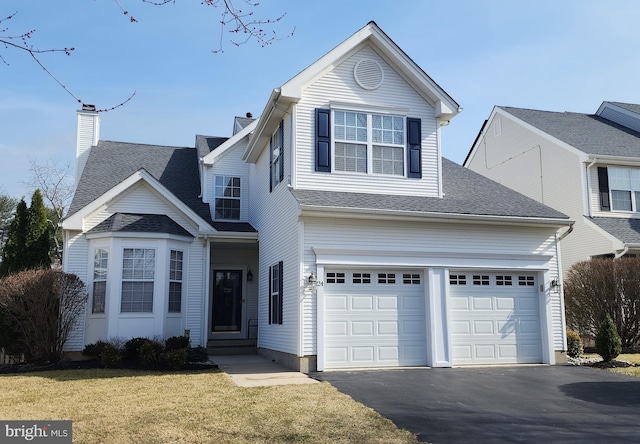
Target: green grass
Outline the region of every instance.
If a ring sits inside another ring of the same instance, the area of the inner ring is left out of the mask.
[[[217,371],[181,372],[147,372],[124,370],[96,369],[40,372],[0,376],[0,418],[7,420],[45,420],[68,419],[73,421],[73,443],[210,443],[417,443],[416,437],[409,432],[401,430],[371,409],[340,393],[328,383],[250,388],[237,387],[225,373]]]

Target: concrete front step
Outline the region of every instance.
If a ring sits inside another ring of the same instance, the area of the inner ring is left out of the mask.
[[[208,341],[207,348],[209,355],[215,356],[232,355],[244,355],[257,354],[257,341],[254,339],[245,339],[243,340],[212,340]]]

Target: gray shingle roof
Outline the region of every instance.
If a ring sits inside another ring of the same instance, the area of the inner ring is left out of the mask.
[[[569,112],[556,112],[507,107],[497,107],[562,141],[588,154],[628,157],[640,157],[640,133],[634,131],[595,115]]]
[[[208,154],[223,143],[229,139],[226,137],[208,136],[200,135],[196,135],[196,148],[198,151],[198,157],[201,158],[205,157]]]
[[[144,169],[172,193],[200,216],[207,221],[211,221],[209,206],[200,200],[200,185],[197,154],[195,148],[162,146],[106,141],[99,141],[97,146],[92,147],[73,199],[69,209],[68,216],[72,215],[114,187],[139,170]]]
[[[401,211],[421,213],[441,213],[469,215],[500,216],[563,219],[568,220],[567,216],[557,211],[444,158],[442,158],[444,198],[389,195],[294,189],[292,193],[300,205],[331,208],[341,208]]]
[[[117,232],[162,233],[191,237],[193,236],[167,215],[151,214],[115,213],[107,219],[103,221],[87,232],[90,233]]]
[[[612,235],[624,243],[633,244],[640,244],[640,219],[626,218],[593,217],[589,219],[598,226]]]

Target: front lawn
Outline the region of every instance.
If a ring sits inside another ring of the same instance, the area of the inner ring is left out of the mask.
[[[0,417],[4,420],[46,420],[69,419],[73,421],[73,443],[171,443],[281,443],[285,442],[316,443],[417,443],[416,438],[408,431],[399,430],[393,423],[333,388],[329,383],[250,388],[236,387],[225,373],[216,370],[192,372],[147,372],[127,370],[92,369],[38,372],[26,374],[0,376]]]

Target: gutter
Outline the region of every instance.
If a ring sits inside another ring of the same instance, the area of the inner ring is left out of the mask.
[[[388,216],[388,220],[411,220],[420,221],[431,220],[439,222],[468,223],[480,223],[529,225],[563,227],[568,226],[572,227],[575,222],[568,219],[524,217],[510,216],[478,215],[474,215],[455,213],[424,213],[407,211],[391,210],[376,210],[361,208],[335,207],[324,207],[300,204],[298,205],[301,211],[300,216],[334,217],[338,214],[346,215],[350,214],[360,219],[380,219],[381,215]]]

